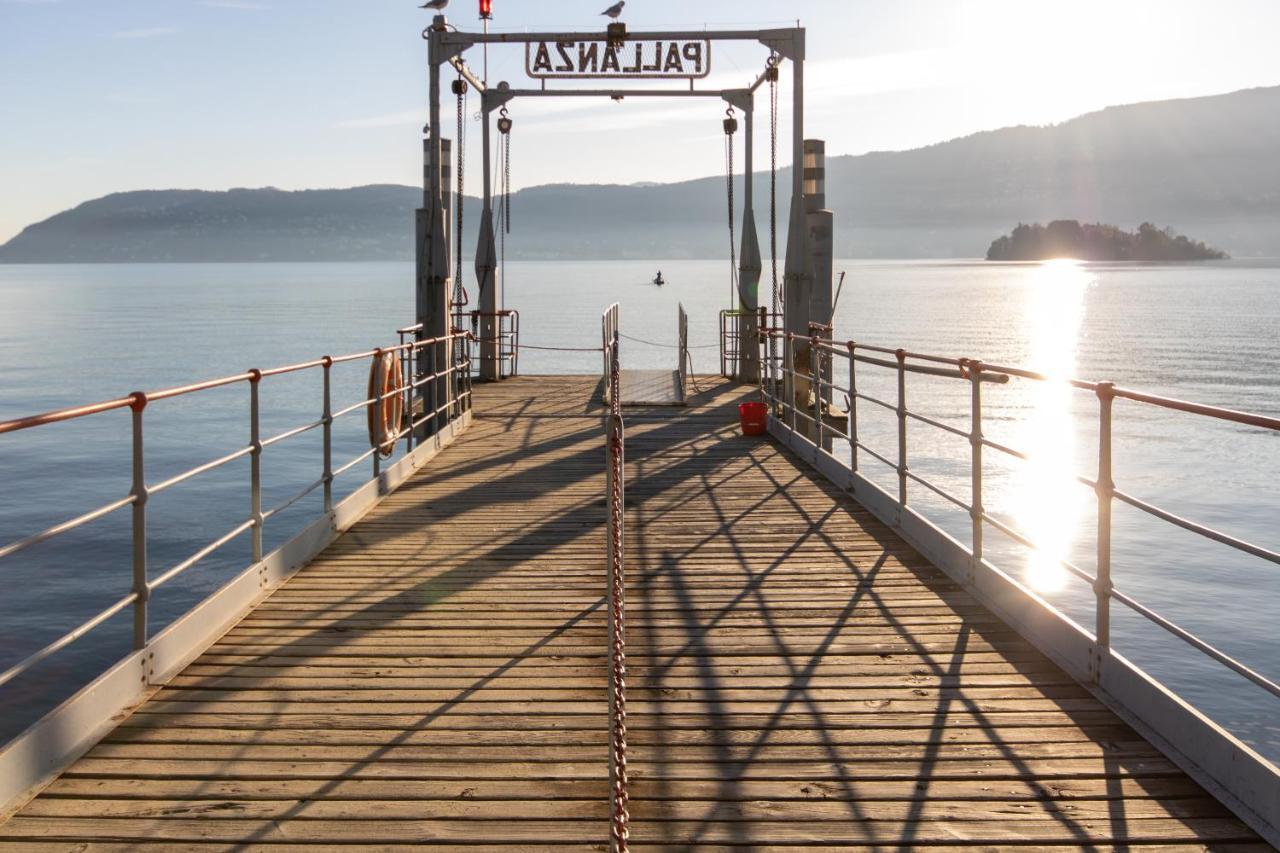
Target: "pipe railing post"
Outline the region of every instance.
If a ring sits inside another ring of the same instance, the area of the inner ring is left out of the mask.
[[[818,450],[823,450],[823,431],[824,427],[822,414],[823,398],[824,389],[821,383],[824,376],[822,364],[825,353],[820,347],[820,338],[816,335],[812,335],[810,339],[811,365],[811,380],[814,396],[814,405],[813,409],[815,445]]]
[[[983,559],[983,449],[981,384],[982,374],[982,363],[978,361],[964,361],[964,365],[971,383],[971,427],[969,439],[971,446],[971,499],[970,503],[972,559],[970,565],[969,582],[974,583],[977,576],[977,569]]]
[[[415,349],[412,345],[405,349],[405,368],[402,372],[402,378],[405,387],[403,409],[408,415],[408,422],[412,425],[413,415],[412,405],[413,393],[413,368]],[[406,434],[406,454],[413,450],[413,431],[411,427]],[[456,365],[456,347],[451,340],[449,350],[452,360]],[[454,374],[455,385],[451,386],[455,391],[455,401],[458,396],[456,392],[458,377]],[[404,340],[402,335],[401,344]]]
[[[899,505],[904,508],[907,504],[908,457],[907,446],[907,424],[905,351],[900,348],[895,353],[897,364],[897,382],[898,394],[897,417],[898,445],[898,463]]]
[[[333,362],[332,356],[325,356],[322,360],[323,390],[322,433],[322,455],[323,505],[326,514],[331,513],[333,505],[332,434],[333,421],[331,399],[331,369]]]
[[[262,373],[257,369],[250,369],[250,433],[251,517],[253,524],[251,532],[252,550],[252,558],[254,563],[261,561],[263,556],[263,533],[264,519],[262,511],[261,478],[261,458],[263,447],[260,438],[260,421],[259,388]]]
[[[795,382],[794,333],[787,331],[783,343],[783,358],[782,377],[783,397],[782,401],[787,415],[787,423],[792,434],[796,433],[796,409],[794,395]]]
[[[383,352],[380,347],[374,349],[375,379],[373,383],[374,437],[374,451],[372,455],[372,479],[376,481],[380,478],[382,438],[381,431],[383,420],[382,380],[383,370]],[[438,372],[433,378],[433,383],[438,389],[440,386]],[[437,395],[433,400],[438,406],[441,395]],[[444,388],[447,395],[447,382]],[[447,400],[444,408],[447,412]]]
[[[144,471],[143,412],[147,403],[147,396],[141,392],[135,392],[131,403],[132,415],[132,551],[133,573],[132,589],[135,596],[133,607],[134,624],[133,633],[133,648],[138,651],[146,647],[148,639],[148,612],[149,590],[147,572],[147,550],[146,507],[148,496]]]
[[[1101,680],[1104,662],[1110,654],[1110,604],[1113,587],[1111,576],[1111,506],[1115,488],[1112,470],[1112,412],[1115,386],[1110,382],[1098,383],[1096,391],[1099,402],[1098,467],[1096,483],[1097,505],[1097,563],[1094,587],[1095,601],[1095,640],[1091,662],[1091,678],[1096,683]]]
[[[856,343],[851,340],[846,343],[849,357],[849,408],[847,429],[850,447],[850,461],[851,471],[856,472],[858,468],[858,441],[857,408],[856,363],[855,357]]]

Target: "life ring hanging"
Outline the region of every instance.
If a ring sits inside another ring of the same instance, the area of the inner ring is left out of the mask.
[[[404,410],[404,383],[400,356],[396,351],[375,353],[370,370],[367,399],[373,401],[379,397],[383,397],[380,409],[375,402],[369,402],[367,410],[367,416],[370,445],[386,458],[393,453],[401,430]]]

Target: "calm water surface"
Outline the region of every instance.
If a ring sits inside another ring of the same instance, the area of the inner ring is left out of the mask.
[[[1280,416],[1280,266],[1263,263],[1172,267],[851,262],[837,317],[838,337],[1035,368],[1056,378],[1081,376],[1225,406]],[[0,419],[218,375],[395,343],[394,328],[412,321],[412,267],[388,264],[0,266]],[[987,530],[987,553],[1086,626],[1093,623],[1090,591],[1058,567],[1063,557],[1094,571],[1093,498],[1070,477],[1096,473],[1096,398],[1057,382],[986,387],[986,434],[1031,456],[1027,464],[987,453],[987,510],[1034,536],[1042,548],[1032,554]],[[1120,489],[1273,550],[1280,545],[1280,436],[1118,401],[1115,414],[1115,478]],[[1271,677],[1280,679],[1280,569],[1119,507],[1115,511],[1113,578],[1122,590]],[[676,303],[687,306],[696,372],[717,372],[717,312],[728,300],[726,262],[642,262],[511,263],[506,304],[520,309],[525,344],[596,347],[600,312],[610,301],[621,301],[624,332],[657,344],[674,344]],[[131,581],[128,512],[0,562],[0,671],[126,594]],[[127,494],[130,482],[128,413],[116,412],[82,421],[0,437],[0,545]],[[1280,758],[1280,703],[1117,605],[1114,645],[1272,758]],[[152,483],[232,450],[248,439],[247,389],[239,387],[154,404],[147,409],[147,478]],[[245,518],[248,508],[246,460],[157,495],[148,508],[152,576],[181,561]],[[0,688],[0,738],[12,735],[57,697],[127,649],[130,622],[120,618],[8,688]],[[248,542],[238,541],[158,591],[153,603],[153,631],[213,590],[248,561]],[[908,434],[913,469],[963,500],[969,500],[968,442],[915,423]],[[263,463],[266,506],[287,498],[320,475],[319,435],[312,433],[266,450]],[[320,377],[315,373],[263,380],[263,435],[302,424],[320,414]],[[969,390],[958,380],[911,379],[910,408],[968,429]],[[520,359],[523,373],[595,372],[599,354],[526,351]],[[864,403],[857,414],[863,440],[888,457],[897,453],[893,416]],[[968,543],[969,519],[941,499],[913,486],[911,499],[956,538]],[[267,548],[300,529],[318,511],[317,495],[270,520]],[[627,366],[675,367],[670,348],[624,341]],[[361,419],[350,418],[335,429],[335,461],[348,459],[366,447]],[[360,399],[366,366],[335,368],[335,407]],[[859,367],[859,389],[888,399],[896,392],[891,374]],[[888,489],[897,489],[891,472],[864,456],[860,468]],[[341,493],[368,474],[362,465],[337,484]],[[670,283],[661,289],[645,284],[659,266]]]

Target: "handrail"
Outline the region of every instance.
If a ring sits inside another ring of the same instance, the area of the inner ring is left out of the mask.
[[[770,329],[762,321],[759,344],[764,353],[760,389],[789,431],[800,434],[830,456],[829,440],[836,437],[849,442],[848,469],[857,473],[860,453],[889,466],[898,476],[897,506],[904,511],[908,505],[908,483],[915,482],[969,513],[972,524],[968,553],[975,563],[983,561],[983,527],[990,526],[1021,546],[1036,550],[1039,546],[1030,536],[986,512],[983,505],[982,449],[988,448],[1026,462],[1031,455],[983,435],[982,384],[1006,383],[1015,378],[1039,382],[1058,382],[1071,388],[1092,392],[1098,399],[1099,448],[1097,477],[1075,474],[1074,480],[1094,490],[1098,507],[1097,570],[1093,575],[1066,559],[1056,559],[1066,571],[1092,585],[1095,601],[1095,627],[1090,675],[1096,683],[1112,653],[1110,603],[1114,599],[1278,698],[1280,685],[1113,587],[1111,576],[1111,505],[1117,500],[1176,527],[1278,565],[1280,553],[1175,514],[1117,488],[1111,466],[1112,402],[1118,399],[1278,432],[1279,418],[1197,403],[1078,378],[1060,379],[1020,367],[987,364],[975,359],[934,355],[848,341],[842,343]],[[906,424],[909,419],[969,440],[971,451],[971,499],[967,502],[914,473],[909,466]],[[970,429],[964,430],[911,410],[907,404],[907,376],[915,374],[961,379],[971,386]],[[856,403],[861,399],[894,412],[898,421],[897,461],[870,449],[858,436]],[[883,368],[897,373],[898,397],[896,405],[858,390],[856,364]],[[822,413],[835,391],[842,392],[849,404],[845,432],[830,423],[831,413]],[[849,381],[847,387],[822,378],[822,366],[838,358],[847,361]],[[795,364],[799,345],[815,355],[808,370]],[[861,353],[892,354],[893,361]],[[802,391],[814,399],[799,405]]]
[[[378,405],[400,393],[410,394],[428,384],[470,375],[470,334],[459,330],[443,336],[338,356],[330,356],[264,370],[254,369],[222,377],[39,414],[0,422],[0,435],[127,408],[132,410],[134,483],[130,494],[43,530],[0,546],[0,560],[82,526],[127,506],[133,507],[133,581],[130,593],[0,674],[0,686],[8,683],[132,604],[134,611],[134,650],[145,649],[150,638],[147,626],[148,601],[152,592],[246,532],[253,532],[253,561],[262,559],[262,533],[265,522],[323,486],[325,514],[333,509],[332,484],[336,477],[373,456],[373,480],[378,478],[380,462],[376,447],[334,469],[331,457],[331,426],[338,417]],[[215,459],[194,466],[158,482],[147,484],[144,474],[144,412],[151,403],[242,383],[250,384],[250,442]],[[251,459],[251,515],[194,553],[154,577],[148,573],[147,554],[146,506],[149,500],[179,484],[247,456]],[[452,344],[460,353],[435,371],[423,371],[403,389],[396,389],[333,411],[330,398],[332,366],[392,352],[404,353],[411,363],[420,350],[440,344]],[[322,417],[263,440],[259,438],[258,386],[262,379],[319,368],[324,373]],[[322,476],[298,493],[267,511],[261,509],[261,478],[259,461],[263,450],[317,428],[323,429]],[[470,406],[470,386],[464,381],[450,384],[442,402],[416,420],[411,413],[394,437],[397,442],[431,421]]]
[[[619,349],[619,336],[617,326],[617,304],[606,311],[604,320],[607,337],[610,330],[609,315],[613,314],[612,339],[606,341],[607,367],[605,381],[608,391],[609,411],[606,422],[606,497],[608,506],[607,537],[608,587],[607,591],[611,681],[609,695],[611,831],[611,850],[615,853],[627,853],[629,826],[626,726],[625,568],[625,430],[621,412]]]
[[[678,303],[678,357],[679,361],[678,372],[681,398],[685,398],[690,360],[688,340],[688,316],[682,303]]]
[[[602,312],[601,321],[603,364],[602,376],[603,380],[602,393],[604,402],[611,405],[614,392],[612,380],[612,366],[616,365],[617,361],[620,326],[620,312],[619,305],[616,301],[610,305]]]

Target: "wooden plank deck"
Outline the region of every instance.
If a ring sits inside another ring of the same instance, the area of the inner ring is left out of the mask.
[[[629,732],[633,848],[647,850],[925,849],[933,846],[1270,850],[1158,752],[876,521],[772,442],[736,435],[738,388],[705,377],[689,408],[628,410]],[[596,379],[560,376],[476,387],[476,423],[461,439],[269,599],[0,829],[0,850],[243,850],[284,846],[410,850],[416,845],[531,851],[607,850],[603,445]]]
[[[659,406],[677,406],[685,404],[685,393],[680,381],[680,372],[676,370],[651,370],[625,369],[620,372],[621,405],[626,406],[654,405]]]

